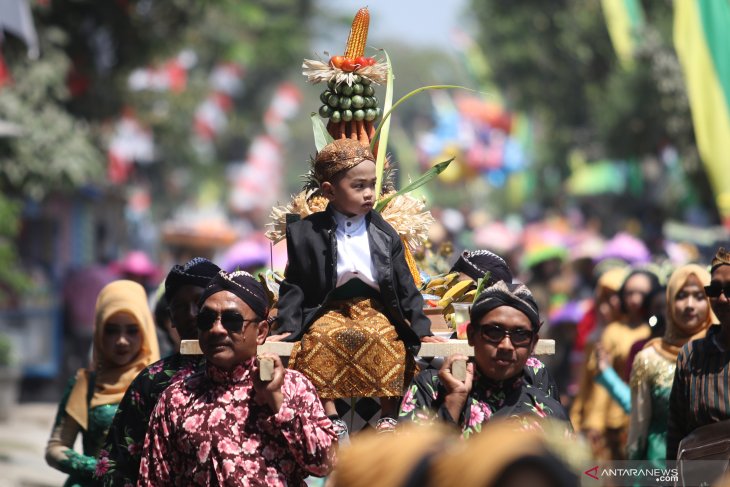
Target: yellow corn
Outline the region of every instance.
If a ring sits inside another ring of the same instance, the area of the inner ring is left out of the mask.
[[[408,267],[414,280],[416,287],[420,287],[422,283],[422,279],[418,270],[417,265],[413,256],[406,242],[404,237],[401,237],[402,242],[404,249],[405,259]]]
[[[353,20],[345,51],[345,57],[353,59],[364,55],[369,25],[370,17],[367,7],[365,7],[358,10]]]

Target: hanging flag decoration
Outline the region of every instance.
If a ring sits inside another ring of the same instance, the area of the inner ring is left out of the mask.
[[[298,114],[302,99],[301,91],[292,83],[285,82],[278,86],[264,115],[265,133],[256,136],[249,147],[245,162],[231,165],[229,176],[232,185],[229,198],[229,205],[234,212],[247,213],[259,211],[268,211],[275,202],[282,189],[282,180],[284,156],[283,148],[289,137],[287,123]]]
[[[3,86],[11,84],[12,80],[9,70],[5,62],[0,50],[0,88],[4,87]]]
[[[726,226],[730,227],[730,154],[727,147],[730,140],[730,56],[727,51],[730,44],[730,4],[727,0],[711,1],[677,0],[675,4],[674,33],[675,48],[681,63],[689,97],[695,134],[700,155],[714,191],[719,212]]]
[[[174,93],[180,93],[184,92],[187,86],[187,72],[194,67],[197,62],[197,56],[192,50],[183,50],[176,57],[166,61],[161,66],[140,68],[133,70],[128,79],[128,85],[132,91],[140,91],[145,90],[163,92],[170,91]]]
[[[620,62],[624,68],[629,69],[633,67],[635,50],[637,45],[640,40],[641,30],[644,25],[644,17],[642,8],[639,0],[602,0],[602,6],[609,34],[617,56]]]
[[[227,127],[229,114],[233,107],[233,99],[243,91],[243,80],[244,72],[240,65],[232,63],[221,63],[214,68],[209,78],[210,92],[206,98],[197,108],[194,119],[194,131],[197,138],[204,143],[210,143]]]
[[[116,124],[109,143],[107,175],[110,182],[114,184],[122,184],[126,182],[134,170],[134,163],[147,164],[153,162],[155,155],[155,147],[152,132],[141,125],[129,109],[125,111]]]

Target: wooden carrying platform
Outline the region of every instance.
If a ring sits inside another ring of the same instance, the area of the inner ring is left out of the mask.
[[[450,340],[446,342],[434,343],[422,343],[419,351],[418,356],[423,357],[430,357],[447,356],[455,354],[462,354],[470,357],[474,356],[474,352],[473,347],[469,346],[466,340]],[[268,342],[258,347],[258,353],[272,353],[281,356],[290,356],[294,342]],[[534,355],[538,356],[543,355],[554,355],[555,351],[555,341],[550,339],[540,339],[535,349]],[[191,355],[202,354],[197,340],[182,340],[180,348],[181,355]]]
[[[467,340],[450,340],[446,342],[432,343],[422,343],[419,352],[418,357],[434,357],[449,356],[455,354],[460,354],[470,357],[474,357],[474,348],[468,344]],[[270,353],[282,356],[289,357],[294,344],[293,342],[269,342],[258,346],[257,353]],[[184,355],[198,355],[203,354],[197,340],[181,340],[180,352]],[[536,346],[534,355],[553,355],[555,351],[555,341],[548,339],[540,339]],[[271,359],[261,360],[260,378],[264,381],[270,381],[273,377],[273,363]],[[457,379],[463,381],[466,376],[466,361],[460,360],[453,363],[452,372]]]

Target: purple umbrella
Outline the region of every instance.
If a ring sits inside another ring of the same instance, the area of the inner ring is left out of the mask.
[[[597,261],[609,259],[621,259],[632,265],[640,264],[649,262],[651,258],[651,254],[645,244],[639,239],[629,234],[621,232],[617,234],[610,240],[606,244],[603,250],[599,255]]]
[[[225,270],[229,272],[239,269],[244,270],[261,267],[267,265],[270,259],[270,251],[268,241],[254,238],[239,241],[230,247],[223,256],[221,262],[221,267]]]
[[[561,323],[570,323],[577,324],[583,317],[590,307],[590,300],[581,300],[579,301],[568,301],[550,310],[548,315],[550,324],[553,325]]]

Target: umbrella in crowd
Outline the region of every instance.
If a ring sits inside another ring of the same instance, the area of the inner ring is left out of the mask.
[[[621,259],[632,265],[648,263],[651,259],[651,254],[645,244],[639,239],[627,233],[622,232],[617,234],[610,240],[606,244],[603,250],[599,255],[598,260],[615,259]]]

